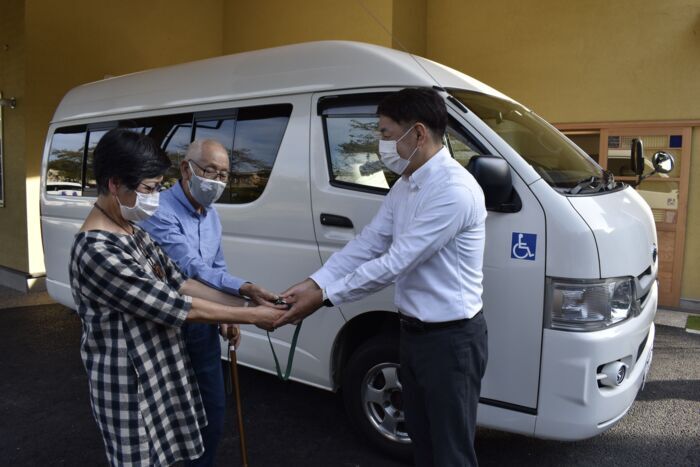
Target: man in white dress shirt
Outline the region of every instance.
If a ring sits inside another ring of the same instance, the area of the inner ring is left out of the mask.
[[[377,214],[362,232],[309,278],[281,294],[292,307],[275,326],[298,321],[323,306],[332,306],[360,299],[391,284],[396,283],[395,303],[400,313],[400,365],[407,430],[413,442],[415,463],[419,466],[455,466],[478,465],[473,445],[478,400],[487,358],[487,328],[482,312],[482,273],[486,212],[482,190],[470,173],[451,157],[442,142],[448,119],[444,100],[432,89],[404,89],[385,98],[378,107],[380,135],[379,151],[383,164],[401,176],[386,196]]]

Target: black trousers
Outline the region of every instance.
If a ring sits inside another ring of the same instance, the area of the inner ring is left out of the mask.
[[[473,318],[447,328],[424,330],[410,330],[402,326],[400,337],[400,373],[407,430],[415,448],[414,457],[416,467],[427,467],[474,466],[478,465],[474,448],[477,406],[483,377],[487,362],[487,326],[482,312]]]

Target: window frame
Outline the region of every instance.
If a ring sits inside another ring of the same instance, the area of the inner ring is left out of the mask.
[[[119,126],[119,121],[108,121],[102,122],[90,123],[86,125],[85,134],[85,140],[81,166],[81,198],[97,198],[97,189],[92,189],[95,193],[85,194],[87,188],[86,184],[87,180],[88,157],[89,151],[90,135],[92,132],[103,131],[108,131]],[[93,161],[93,172],[94,170],[94,159]]]
[[[329,184],[332,186],[367,193],[386,195],[390,189],[375,187],[348,182],[336,180],[333,171],[332,153],[330,143],[327,125],[327,118],[358,118],[377,117],[376,114],[358,114],[342,114],[330,116],[326,115],[322,115],[322,123],[326,156],[327,168]]]
[[[115,128],[139,128],[139,125],[133,126],[126,123],[130,122],[136,124],[141,121],[153,118],[165,118],[179,116],[188,116],[190,128],[188,145],[192,143],[196,136],[196,129],[199,122],[210,120],[233,120],[233,128],[231,134],[226,136],[230,139],[231,152],[235,151],[236,134],[238,130],[239,114],[245,109],[280,109],[280,117],[286,118],[286,120],[281,139],[276,142],[277,151],[271,169],[271,173],[274,168],[285,135],[289,126],[294,109],[294,103],[287,101],[259,104],[248,103],[234,107],[209,110],[166,113],[160,113],[144,116],[135,116],[128,118],[120,116],[109,116],[108,120],[78,124],[68,124],[55,128],[51,137],[44,176],[48,183],[48,170],[50,169],[51,153],[56,135],[68,133],[83,133],[83,149],[78,167],[80,171],[78,179],[80,184],[81,195],[77,198],[95,198],[94,194],[84,195],[87,172],[89,136],[91,132],[107,130]],[[243,203],[215,203],[219,206],[234,205],[248,205],[254,202],[262,196],[269,183],[269,179],[256,199]],[[160,143],[160,147],[164,149],[163,144],[168,145],[176,132],[170,132]],[[53,197],[74,197],[69,195],[53,194],[45,185],[43,191],[45,195]],[[184,123],[176,123],[172,127],[187,125]],[[229,170],[229,174],[234,176],[237,172]],[[283,115],[281,111],[283,107],[285,111]]]
[[[232,157],[236,150],[236,140],[239,130],[239,124],[249,120],[245,114],[249,112],[258,111],[262,109],[267,112],[277,110],[279,115],[265,118],[282,118],[286,119],[280,140],[276,142],[276,152],[270,170],[270,174],[264,186],[255,199],[245,202],[238,203],[232,202],[220,202],[214,203],[218,206],[248,206],[258,201],[263,195],[269,184],[270,179],[278,158],[284,138],[288,129],[294,110],[294,104],[289,101],[278,101],[280,102],[261,103],[249,105],[243,105],[227,110],[228,114],[233,110],[236,112],[231,144]],[[229,184],[238,176],[247,173],[234,171],[229,166]],[[215,116],[226,115],[226,112],[209,114]],[[233,192],[230,185],[228,187],[229,193]]]
[[[46,165],[46,169],[44,174],[45,180],[45,184],[43,188],[43,192],[47,196],[59,198],[83,198],[82,194],[84,175],[84,169],[86,161],[86,155],[89,131],[88,130],[88,124],[69,124],[64,126],[58,127],[54,130],[51,136],[51,144],[49,145]],[[49,181],[48,178],[48,171],[50,170],[51,154],[54,147],[54,140],[57,134],[66,134],[71,133],[67,129],[76,129],[75,133],[83,132],[83,149],[81,159],[79,166],[81,172],[79,177],[81,194],[80,196],[75,196],[53,193],[47,190]]]
[[[336,111],[343,108],[354,108],[366,106],[377,106],[382,98],[394,92],[377,92],[369,93],[325,96],[320,98],[317,104],[317,113],[321,118],[329,184],[334,187],[363,193],[376,194],[384,196],[390,191],[391,187],[388,189],[335,180],[331,147],[327,122],[328,118],[359,118],[378,117],[377,113],[372,114],[361,112],[352,112],[344,113]],[[448,127],[469,140],[481,151],[481,155],[488,155],[492,154],[480,140],[475,136],[450,113],[448,107]],[[451,156],[454,160],[454,154],[448,139],[446,146]],[[375,104],[371,99],[378,99]],[[444,137],[447,139],[447,132]]]

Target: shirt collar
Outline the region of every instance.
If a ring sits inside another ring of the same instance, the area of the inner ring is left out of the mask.
[[[185,210],[189,213],[194,216],[200,216],[198,215],[206,216],[208,211],[211,207],[204,208],[201,214],[196,210],[190,201],[187,197],[182,187],[182,180],[179,180],[172,188],[175,199],[185,208]]]
[[[450,157],[449,152],[444,145],[438,152],[412,174],[409,178],[409,184],[418,188],[419,189],[428,182],[432,175],[438,171],[441,164],[440,159],[446,157]]]

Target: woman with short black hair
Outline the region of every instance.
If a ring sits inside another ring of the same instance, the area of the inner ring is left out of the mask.
[[[244,301],[218,291],[192,279],[186,279],[175,265],[142,229],[133,224],[152,215],[157,208],[161,181],[171,162],[154,141],[148,137],[126,129],[114,129],[105,134],[94,151],[94,169],[98,193],[97,200],[75,239],[71,252],[70,279],[73,295],[82,324],[81,354],[88,376],[92,411],[102,435],[108,459],[112,465],[170,465],[182,459],[194,459],[204,453],[200,430],[207,422],[195,376],[190,366],[180,328],[185,321],[224,323],[250,323],[268,330],[284,311],[265,307],[246,308]]]

